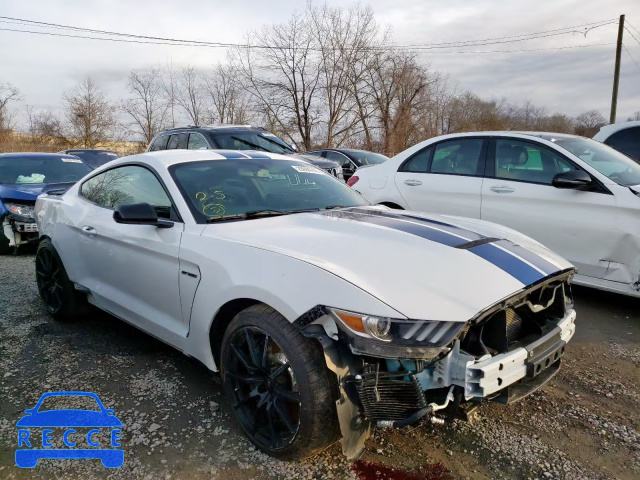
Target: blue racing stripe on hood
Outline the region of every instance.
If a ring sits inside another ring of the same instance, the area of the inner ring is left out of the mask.
[[[373,224],[401,231],[421,237],[431,241],[453,247],[466,243],[467,240],[451,234],[447,232],[430,228],[411,222],[398,219],[392,217],[376,216],[371,216],[364,214],[359,214],[358,218],[354,218],[354,220]]]
[[[495,265],[521,282],[526,285],[536,282],[547,276],[547,274],[538,270],[510,253],[497,247],[496,245],[489,243],[470,248],[469,251]]]
[[[324,215],[373,224],[405,232],[438,243],[452,247],[463,247],[469,252],[482,258],[512,276],[526,286],[561,270],[541,257],[525,248],[503,239],[491,239],[472,231],[453,225],[416,216],[399,213],[357,208],[351,208],[338,211],[325,212]],[[487,243],[474,244],[472,243],[487,239]],[[466,243],[471,245],[466,249]]]
[[[499,246],[516,255],[545,273],[550,274],[560,271],[560,268],[533,252],[521,246],[505,240],[501,240],[494,243],[494,245]]]

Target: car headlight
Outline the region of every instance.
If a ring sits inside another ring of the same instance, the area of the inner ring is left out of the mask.
[[[24,219],[28,219],[32,220],[35,216],[34,206],[32,205],[19,204],[9,203],[5,203],[6,209],[12,214],[16,216],[23,217]]]
[[[426,347],[442,347],[450,343],[466,326],[466,322],[433,321],[395,319],[358,313],[332,308],[328,308],[331,314],[341,327],[349,333],[356,336],[379,342],[392,343],[397,346]]]

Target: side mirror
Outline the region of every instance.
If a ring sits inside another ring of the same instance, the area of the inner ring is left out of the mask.
[[[113,215],[115,222],[123,224],[150,225],[160,228],[169,228],[173,227],[173,222],[158,218],[157,213],[153,207],[147,203],[139,203],[135,204],[128,204],[120,205],[116,210]]]
[[[557,174],[552,181],[552,185],[557,188],[568,189],[587,190],[592,184],[592,179],[589,174],[582,170],[571,170],[569,171]]]

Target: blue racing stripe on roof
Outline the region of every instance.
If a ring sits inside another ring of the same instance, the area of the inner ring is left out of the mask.
[[[502,250],[492,243],[488,243],[467,249],[469,251],[493,264],[512,276],[525,285],[537,282],[548,275],[541,272],[510,253]]]

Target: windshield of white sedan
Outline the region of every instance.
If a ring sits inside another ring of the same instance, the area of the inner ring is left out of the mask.
[[[62,157],[44,157],[13,156],[6,158],[0,158],[0,184],[38,184],[53,183],[76,182],[92,170],[78,158],[61,156]]]
[[[584,138],[559,138],[551,140],[559,146],[570,152],[611,180],[623,186],[640,185],[640,165],[622,153],[608,146],[593,140]]]
[[[262,215],[275,215],[342,207],[358,206],[367,204],[366,200],[343,183],[312,165],[302,162],[266,159],[230,159],[187,163],[173,166],[170,171],[194,215],[199,223],[238,218],[256,218]]]

